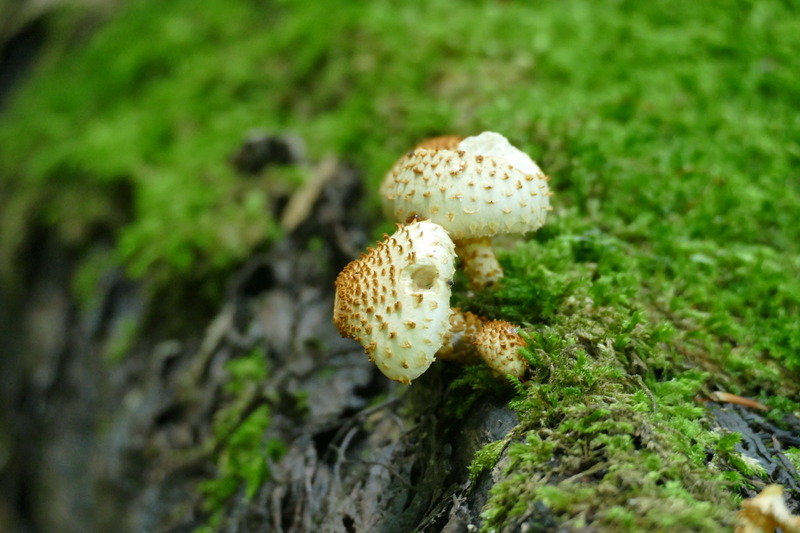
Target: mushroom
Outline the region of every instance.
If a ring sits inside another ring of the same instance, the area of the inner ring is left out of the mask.
[[[527,362],[519,353],[519,349],[527,345],[518,332],[519,328],[511,323],[500,320],[488,321],[470,312],[463,312],[458,308],[453,308],[450,320],[450,330],[445,337],[445,343],[437,353],[435,358],[459,362],[465,364],[473,364],[481,360],[497,375],[504,376],[510,375],[522,379],[528,367]]]
[[[525,344],[514,325],[501,321],[486,321],[473,313],[450,307],[452,277],[455,269],[455,247],[447,232],[438,224],[422,219],[403,226],[398,224],[396,232],[347,265],[337,278],[333,320],[341,335],[358,341],[381,372],[389,378],[407,384],[427,370],[436,357],[470,364],[482,358],[496,374],[522,376],[528,366],[516,351]]]
[[[473,287],[478,288],[488,286],[502,278],[503,272],[491,248],[491,238],[498,234],[533,232],[544,224],[549,205],[548,179],[530,157],[510,144],[504,136],[493,132],[484,132],[479,135],[462,139],[455,137],[437,137],[422,143],[398,161],[387,175],[380,189],[385,211],[400,222],[414,215],[426,218],[444,227],[455,242],[457,251]]]
[[[511,375],[517,378],[522,378],[528,367],[527,362],[519,353],[519,349],[527,345],[518,332],[518,327],[508,322],[500,320],[494,320],[485,323],[481,329],[475,334],[472,341],[481,357],[494,373],[503,376]]]
[[[431,365],[450,328],[450,288],[454,271],[455,256],[454,245],[448,234],[441,226],[429,221],[417,221],[401,227],[391,236],[384,236],[384,240],[344,268],[335,282],[334,322],[342,336],[352,338],[362,344],[370,358],[388,378],[407,384],[420,375]]]

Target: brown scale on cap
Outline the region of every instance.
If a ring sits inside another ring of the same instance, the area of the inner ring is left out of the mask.
[[[430,138],[423,141],[416,145],[414,149],[420,149],[439,150],[444,149],[451,150],[455,150],[463,139],[465,137],[452,135],[446,135],[444,136],[439,136]]]
[[[517,352],[525,343],[518,333],[516,326],[504,321],[487,321],[472,313],[449,307],[451,277],[454,272],[455,246],[441,227],[428,221],[417,221],[405,226],[398,226],[398,230],[344,268],[335,283],[334,323],[343,336],[352,338],[362,344],[368,357],[387,377],[407,384],[425,371],[436,357],[468,364],[483,360],[496,374],[522,377],[527,367],[525,361]]]
[[[385,182],[384,197],[396,219],[403,220],[410,216],[422,216],[443,226],[454,239],[491,237],[499,233],[523,233],[536,230],[544,223],[549,206],[549,192],[544,174],[527,174],[516,168],[499,162],[493,156],[478,156],[461,151],[417,149],[397,163]],[[428,181],[415,176],[425,176],[433,171],[435,178]],[[442,176],[436,176],[434,169],[444,168]],[[443,213],[454,213],[450,221]],[[425,193],[431,193],[426,199]]]

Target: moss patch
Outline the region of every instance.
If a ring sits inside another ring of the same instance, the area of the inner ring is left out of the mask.
[[[209,446],[214,449],[213,456],[217,469],[216,476],[201,483],[198,487],[204,498],[203,509],[208,515],[208,524],[197,531],[215,531],[223,515],[224,505],[228,499],[236,495],[249,501],[269,476],[269,465],[280,457],[285,451],[285,446],[277,440],[264,438],[270,421],[270,407],[258,396],[259,386],[267,376],[266,357],[262,350],[254,350],[251,354],[229,360],[225,367],[230,377],[224,390],[230,397],[230,402],[221,410],[216,413],[213,425],[214,442]]]
[[[663,280],[652,274],[653,254],[596,228],[588,229],[568,215],[551,224],[546,233],[501,255],[507,275],[501,290],[463,298],[460,304],[477,312],[525,324],[529,347],[522,351],[534,370],[530,382],[516,382],[517,397],[510,402],[522,422],[511,434],[512,442],[494,442],[476,454],[471,470],[473,475],[494,468],[496,482],[483,515],[485,531],[499,530],[515,520],[530,519],[542,503],[572,528],[590,523],[611,530],[669,530],[678,525],[697,529],[713,529],[731,521],[739,500],[736,489],[764,474],[733,449],[739,435],[722,435],[711,430],[702,405],[696,401],[708,386],[724,384],[748,395],[766,395],[769,390],[786,390],[796,398],[796,385],[781,381],[774,365],[767,364],[758,351],[733,360],[722,336],[700,327],[701,338],[685,319],[664,311],[652,296]],[[690,255],[672,255],[671,266],[693,261]],[[703,280],[709,292],[720,289],[711,275]],[[740,331],[747,331],[746,321],[732,320]],[[705,351],[699,351],[697,339],[702,338]],[[476,378],[476,390],[486,387]],[[495,453],[508,445],[504,454]]]

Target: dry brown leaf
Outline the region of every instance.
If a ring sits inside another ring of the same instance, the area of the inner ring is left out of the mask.
[[[737,514],[736,533],[773,533],[777,528],[781,528],[784,533],[800,533],[800,516],[792,515],[783,498],[783,486],[775,484],[768,486],[756,497],[743,501],[741,509]]]

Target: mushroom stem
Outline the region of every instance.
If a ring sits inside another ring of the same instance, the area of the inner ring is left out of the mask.
[[[463,312],[458,308],[452,308],[450,319],[451,329],[445,337],[444,344],[436,354],[436,358],[457,362],[463,364],[474,364],[482,360],[495,374],[502,376],[512,375],[522,379],[529,365],[519,353],[519,349],[527,345],[518,332],[518,327],[505,321],[497,320],[487,321],[470,312]]]
[[[460,308],[453,308],[450,317],[450,329],[445,338],[444,344],[436,354],[436,358],[466,364],[475,364],[481,359],[473,342],[473,338],[483,327],[483,319],[470,312],[462,312]]]
[[[491,239],[487,237],[480,238],[464,239],[455,241],[457,255],[460,257],[464,270],[470,281],[470,286],[477,290],[491,286],[505,276],[503,270],[497,259],[491,246]]]

